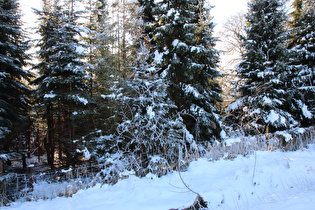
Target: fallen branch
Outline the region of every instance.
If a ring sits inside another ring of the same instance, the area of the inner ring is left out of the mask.
[[[196,198],[192,205],[191,205],[188,207],[181,209],[182,210],[198,210],[202,208],[207,208],[207,203],[200,195],[200,194],[191,189],[183,179],[182,174],[181,176],[180,165],[180,161],[181,163],[180,159],[178,162],[178,168],[179,176],[182,182],[187,189],[193,193],[196,194]],[[172,210],[179,210],[178,208],[176,209],[169,209]],[[181,157],[180,155],[179,157]]]
[[[181,209],[182,210],[198,210],[203,208],[207,208],[207,203],[198,193],[197,196],[195,200],[192,205],[191,205],[188,207]],[[169,209],[172,210],[179,210],[178,208],[176,209]]]

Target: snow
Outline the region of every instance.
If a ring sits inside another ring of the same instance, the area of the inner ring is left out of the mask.
[[[83,153],[86,160],[89,160],[91,158],[91,154],[86,147],[82,150],[77,149],[76,151],[79,153]]]
[[[61,170],[62,173],[67,173],[72,171],[72,168],[70,168],[66,170],[64,169]]]
[[[76,52],[80,54],[83,54],[85,50],[85,48],[83,46],[79,45],[77,46],[76,47]]]
[[[200,94],[199,94],[198,90],[192,86],[190,85],[182,84],[183,86],[183,91],[187,93],[187,94],[191,94],[196,98],[198,98],[202,95]]]
[[[176,39],[172,42],[173,47],[176,47],[178,45],[179,41],[180,40]]]
[[[263,103],[268,105],[272,105],[272,100],[269,98],[265,96],[263,98]]]
[[[0,154],[0,158],[6,160],[8,160],[9,159],[7,154]]]
[[[154,59],[155,63],[159,64],[160,63],[164,60],[163,59],[164,54],[168,54],[168,51],[160,53],[157,49],[154,54],[155,54],[155,58]]]
[[[5,72],[0,72],[0,77],[4,78],[8,76],[9,74]]]
[[[279,120],[280,116],[280,115],[273,110],[271,110],[267,118],[266,122],[270,122],[273,123]]]
[[[194,136],[187,130],[185,130],[185,135],[187,142],[192,143],[194,140]]]
[[[264,72],[258,72],[257,75],[258,78],[264,78]]]
[[[288,142],[292,140],[292,138],[293,140],[292,135],[285,131],[278,131],[275,133],[284,137],[286,142]]]
[[[111,99],[115,99],[117,97],[115,93],[110,93],[112,94],[106,95],[102,94],[101,96],[103,99],[107,99],[107,98]]]
[[[151,119],[155,117],[155,112],[153,111],[153,107],[152,106],[148,106],[147,109],[147,113],[149,117],[149,119]]]
[[[226,139],[227,137],[227,135],[225,131],[223,129],[220,133],[220,137],[223,139]]]
[[[305,117],[311,119],[312,118],[312,114],[308,109],[306,105],[304,104],[302,108],[302,112]]]
[[[84,104],[84,105],[88,104],[88,100],[84,98],[79,96],[80,95],[74,95],[73,98],[78,101]]]
[[[45,94],[44,97],[45,98],[52,98],[56,97],[56,94],[53,94],[52,90],[49,94]]]
[[[192,46],[191,48],[191,52],[195,53],[193,52],[198,53],[201,51],[200,47]]]
[[[226,141],[224,141],[226,145],[227,146],[231,146],[235,143],[241,142],[241,138],[239,137],[235,138],[229,138],[224,140]]]
[[[226,112],[230,112],[235,110],[242,106],[243,105],[243,101],[240,99],[237,100],[229,105],[226,109]]]
[[[294,152],[268,151],[259,151],[252,155],[246,156],[239,156],[234,159],[224,159],[217,161],[211,162],[205,159],[200,159],[191,163],[187,171],[181,173],[183,179],[190,188],[200,194],[208,203],[208,209],[245,209],[260,210],[279,209],[294,210],[298,209],[309,210],[314,209],[315,205],[315,144],[308,145],[308,149],[299,150]],[[196,195],[188,190],[181,181],[178,171],[174,173],[158,178],[154,175],[150,174],[145,177],[141,178],[131,175],[126,179],[121,180],[115,185],[99,184],[92,188],[85,190],[81,190],[76,194],[71,197],[60,197],[50,200],[39,200],[35,202],[17,202],[8,207],[4,207],[0,208],[4,210],[26,210],[30,209],[35,210],[71,209],[80,210],[90,209],[97,210],[106,209],[117,210],[121,209],[138,210],[156,210],[176,208],[180,209],[190,206],[194,201]]]
[[[174,13],[176,12],[174,8],[170,8],[172,9],[168,10],[168,12],[166,16],[169,17]]]

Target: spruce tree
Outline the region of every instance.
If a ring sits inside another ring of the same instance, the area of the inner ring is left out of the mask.
[[[117,63],[116,57],[112,54],[111,49],[111,45],[114,41],[114,38],[111,34],[112,27],[110,23],[110,19],[107,2],[106,0],[96,0],[92,1],[90,0],[90,4],[88,22],[87,28],[89,28],[89,32],[87,40],[89,44],[90,49],[89,56],[89,62],[94,65],[90,71],[92,74],[93,83],[91,88],[93,93],[94,92],[99,95],[109,95],[112,93],[113,85],[116,83],[120,76],[120,72],[118,72],[116,67]]]
[[[28,49],[28,45],[24,40],[24,36],[21,27],[21,19],[18,1],[16,0],[4,0],[0,2],[0,79],[0,149],[9,149],[11,142],[11,140],[24,133],[25,133],[30,123],[29,115],[30,107],[30,91],[26,84],[31,76],[29,72],[23,69],[28,58],[26,51]]]
[[[141,16],[143,20],[144,24],[144,33],[147,33],[146,28],[147,30],[148,23],[153,23],[155,21],[154,12],[153,12],[156,6],[154,0],[137,0],[141,8],[142,6],[142,14]]]
[[[88,0],[86,23],[86,28],[89,29],[85,39],[88,44],[89,54],[88,59],[90,64],[92,64],[91,68],[89,68],[90,78],[89,85],[90,93],[95,103],[94,115],[90,115],[93,119],[93,123],[97,129],[97,131],[101,131],[102,135],[109,135],[114,133],[117,127],[117,123],[113,117],[118,108],[118,103],[114,96],[117,90],[121,86],[120,75],[121,72],[118,72],[116,67],[117,63],[116,56],[112,52],[111,46],[114,42],[114,38],[111,32],[112,28],[107,0]],[[95,132],[88,136],[93,140],[89,142],[91,150],[92,148],[93,150],[98,143],[97,137],[101,133],[99,132]],[[104,147],[103,142],[101,147]]]
[[[147,48],[150,52],[147,59],[148,59],[147,62],[152,64],[154,56],[155,46],[155,41],[153,40],[154,34],[157,24],[156,15],[155,17],[156,3],[152,0],[138,0],[138,4],[141,10],[141,14],[140,18],[142,19],[143,28],[141,40],[144,41],[145,44]]]
[[[293,5],[296,11],[301,11],[291,13],[292,20],[289,25],[291,29],[290,37],[290,42],[289,46],[290,52],[290,64],[293,72],[292,77],[292,85],[291,92],[297,96],[296,107],[300,108],[295,111],[296,119],[301,120],[303,125],[308,125],[314,122],[315,106],[315,99],[314,101],[315,93],[314,85],[315,83],[315,58],[314,54],[315,50],[315,36],[314,32],[315,28],[315,8],[309,7],[309,8],[305,5],[304,1],[300,0],[301,1],[295,1]]]
[[[40,63],[33,68],[39,69],[39,77],[32,82],[37,85],[36,96],[36,101],[38,105],[38,112],[43,113],[43,117],[46,119],[48,130],[47,129],[48,137],[46,145],[49,164],[54,167],[54,153],[58,148],[60,160],[65,154],[67,164],[73,164],[77,147],[75,142],[82,137],[84,130],[83,123],[87,113],[87,107],[91,101],[90,100],[88,88],[87,64],[84,60],[86,57],[84,45],[78,41],[77,37],[79,37],[81,32],[81,27],[78,27],[76,21],[79,17],[77,12],[64,9],[58,4],[47,4],[43,11],[37,11],[39,18],[42,22],[39,28],[39,32],[42,37],[38,45],[40,47],[39,56]]]
[[[239,76],[242,80],[240,86],[241,98],[237,101],[228,107],[227,111],[231,111],[234,115],[237,122],[241,123],[244,127],[248,127],[250,132],[270,132],[278,130],[287,129],[298,124],[291,114],[291,103],[294,96],[287,94],[290,87],[289,82],[292,75],[286,62],[288,52],[285,47],[287,33],[284,27],[285,15],[282,2],[277,0],[255,0],[248,3],[249,11],[246,17],[247,20],[246,35],[243,39],[245,51],[243,55],[243,60],[238,66],[238,72]]]
[[[294,0],[293,4],[292,2],[292,6],[294,9],[294,11],[290,13],[291,20],[288,22],[289,26],[291,29],[295,29],[295,28],[299,27],[300,21],[302,14],[302,10],[303,0]],[[294,35],[290,36],[291,40],[288,47],[289,49],[296,45],[296,39]]]
[[[206,9],[204,1],[192,0],[172,0],[159,2],[155,13],[158,17],[155,35],[153,40],[156,47],[155,56],[155,61],[160,69],[158,73],[169,81],[168,96],[177,106],[177,112],[180,113],[188,129],[198,141],[210,141],[215,139],[219,139],[222,129],[217,115],[218,111],[214,105],[221,100],[220,88],[216,79],[220,74],[216,69],[219,60],[218,51],[214,49],[216,39],[212,36],[213,24],[210,20],[209,9]]]

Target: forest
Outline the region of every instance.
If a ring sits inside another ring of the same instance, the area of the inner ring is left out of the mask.
[[[213,32],[215,25],[212,20],[211,11],[212,7],[207,0],[139,0],[135,1],[121,0],[117,1],[99,0],[42,0],[42,10],[33,9],[37,17],[36,38],[23,28],[23,19],[18,0],[0,0],[0,176],[14,173],[23,174],[65,170],[88,164],[95,166],[103,183],[116,183],[122,170],[133,170],[137,176],[142,177],[152,173],[162,176],[174,170],[181,170],[215,144],[225,144],[225,139],[232,135],[255,136],[289,132],[297,128],[309,128],[315,124],[315,7],[313,0],[294,0],[288,9],[284,7],[286,0],[249,0],[248,12],[239,19],[231,19],[230,30],[220,37],[215,37]],[[221,71],[220,60],[222,53],[215,47],[218,41],[226,41],[226,35],[230,40],[230,50],[238,50],[241,54],[234,68]],[[236,28],[241,20],[244,28]],[[0,190],[5,185],[0,178]],[[1,202],[7,203],[2,193]]]

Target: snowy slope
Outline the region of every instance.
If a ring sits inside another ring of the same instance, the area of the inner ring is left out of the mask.
[[[200,194],[208,203],[209,209],[277,209],[294,210],[298,209],[308,210],[315,209],[315,145],[309,145],[309,148],[293,152],[268,151],[258,152],[254,155],[246,157],[241,156],[233,160],[222,160],[214,162],[209,162],[203,158],[193,162],[187,171],[182,173],[182,176],[185,181],[192,189]],[[181,181],[178,173],[174,173],[160,178],[151,175],[144,178],[138,178],[132,175],[127,179],[119,181],[116,185],[111,186],[105,185],[96,187],[86,190],[82,190],[70,198],[61,197],[51,200],[42,200],[35,202],[30,202],[14,203],[11,207],[0,208],[6,210],[13,209],[24,210],[28,209],[37,210],[55,210],[69,209],[78,210],[82,209],[119,210],[125,209],[132,210],[149,210],[153,209],[160,210],[174,208],[182,208],[190,206],[197,196],[185,188]]]

